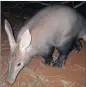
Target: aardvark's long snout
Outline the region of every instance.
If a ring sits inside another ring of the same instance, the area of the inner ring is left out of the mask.
[[[16,74],[12,72],[8,72],[7,77],[7,82],[8,82],[12,85],[15,81],[17,76],[17,72]]]
[[[11,84],[13,84],[15,82],[16,76],[15,78],[9,75],[7,75],[7,81]]]

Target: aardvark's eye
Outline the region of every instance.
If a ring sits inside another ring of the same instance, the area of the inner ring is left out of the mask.
[[[18,63],[17,66],[20,66],[21,64],[22,63]]]

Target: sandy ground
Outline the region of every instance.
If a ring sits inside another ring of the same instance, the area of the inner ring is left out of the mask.
[[[8,63],[7,61],[9,57],[10,52],[9,45],[6,33],[4,30],[3,24],[2,26],[2,31],[1,36],[2,34],[1,43],[1,47],[2,61],[1,66],[2,64],[2,81],[3,81],[2,85],[6,87],[86,87],[86,71],[85,73],[86,69],[86,45],[83,41],[83,46],[80,52],[79,53],[71,52],[69,56],[65,66],[62,68],[54,68],[50,66],[45,66],[40,63],[43,59],[44,58],[37,56],[39,57],[34,57],[34,58],[31,62],[31,63],[26,66],[19,74],[17,78],[17,79],[13,85],[11,85],[6,81],[6,77],[7,73],[6,74],[8,67]],[[55,55],[57,55],[59,54],[55,52]]]

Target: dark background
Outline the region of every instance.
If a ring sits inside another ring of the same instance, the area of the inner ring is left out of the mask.
[[[20,17],[21,16],[23,16],[23,14],[27,12],[29,16],[31,16],[35,14],[36,12],[45,7],[49,5],[56,4],[62,4],[67,5],[73,8],[74,8],[79,12],[85,17],[86,17],[86,2],[84,1],[85,2],[77,1],[2,1],[1,4],[1,12],[4,17],[6,17],[5,13],[6,15],[6,12],[11,12],[9,13],[13,12],[12,13],[16,12],[14,13],[19,12],[19,15],[15,15]]]
[[[28,19],[30,19],[33,15],[37,14],[35,13],[37,12],[41,9],[47,6],[54,4],[62,4],[67,5],[73,8],[79,12],[80,13],[86,18],[86,2],[84,1],[85,2],[77,1],[2,1],[1,4],[1,16],[2,22],[3,24],[3,19],[7,19],[11,24],[12,27],[13,25],[13,30],[16,25],[16,28],[19,28],[23,26],[24,22]],[[18,22],[19,19],[21,21]],[[17,21],[15,21],[16,19]]]

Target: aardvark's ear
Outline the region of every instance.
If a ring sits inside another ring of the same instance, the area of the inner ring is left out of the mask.
[[[20,44],[19,42],[19,47],[21,51],[24,51],[26,47],[27,48],[30,44],[31,40],[31,35],[28,29],[21,35]]]
[[[5,18],[4,24],[5,22],[5,30],[7,34],[10,46],[12,52],[15,48],[16,44],[13,34],[11,26],[7,20]]]

